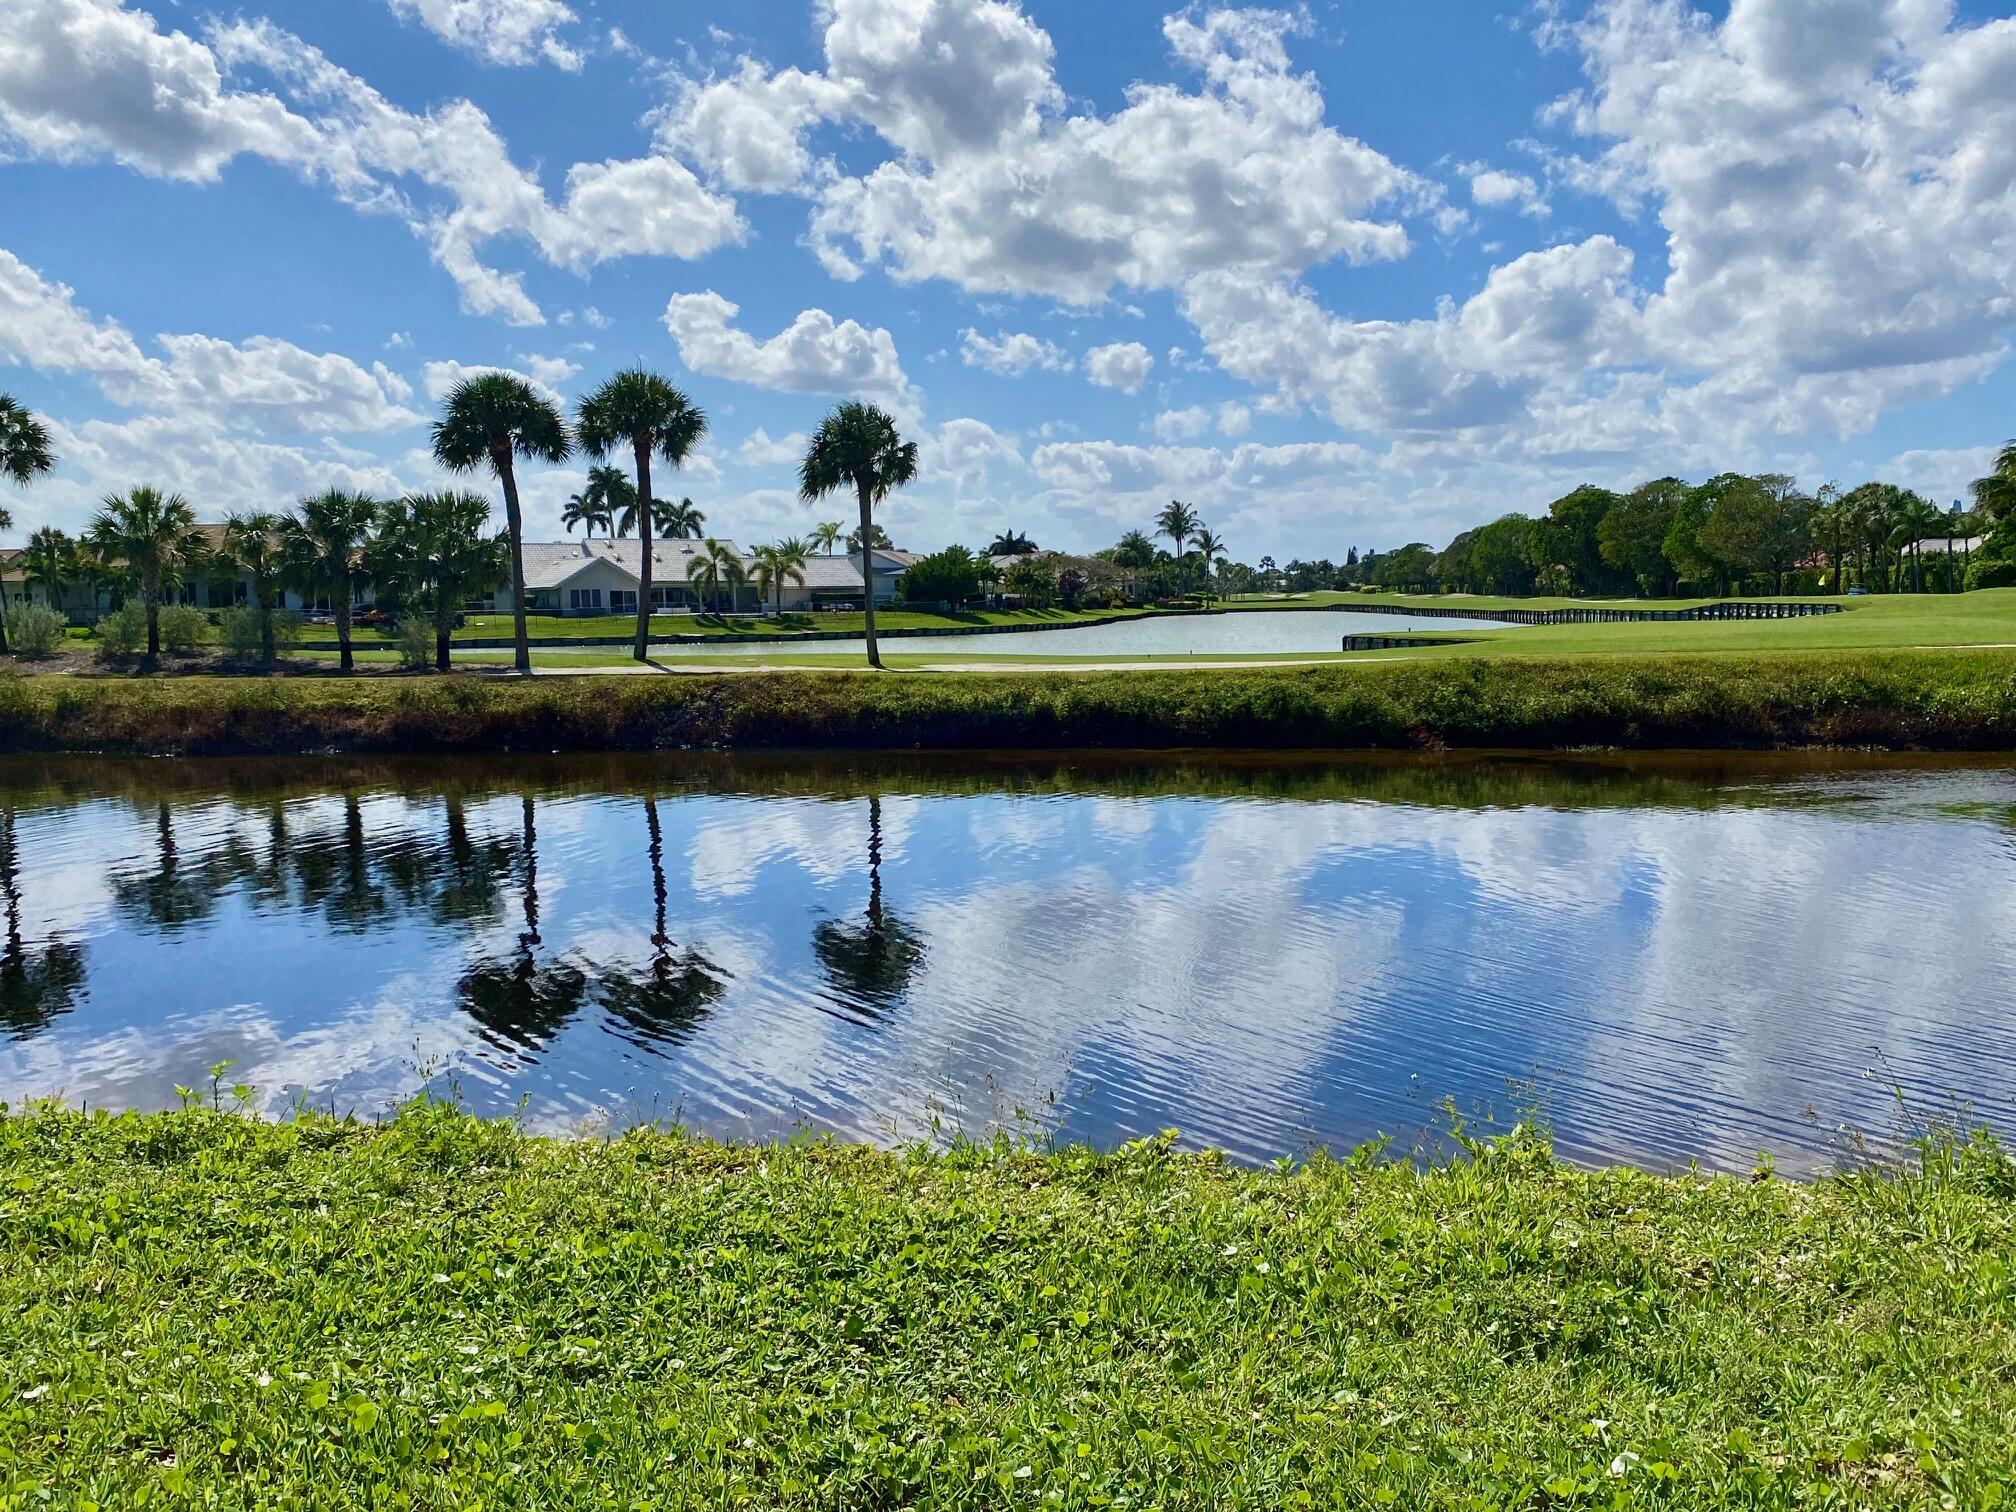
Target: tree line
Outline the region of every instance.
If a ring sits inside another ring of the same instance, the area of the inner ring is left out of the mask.
[[[702,518],[687,499],[657,515],[653,463],[681,467],[708,431],[706,413],[660,375],[635,367],[618,373],[578,401],[571,423],[557,403],[515,373],[486,372],[461,380],[445,397],[431,436],[434,459],[452,473],[488,472],[504,497],[505,529],[492,534],[486,498],[449,490],[388,501],[336,489],[285,512],[233,515],[219,551],[197,531],[194,510],[182,495],[144,486],[109,497],[81,543],[45,526],[31,537],[23,568],[37,584],[92,581],[139,593],[145,616],[147,661],[159,657],[162,597],[219,556],[247,574],[267,656],[272,654],[273,617],[286,586],[328,598],[335,614],[342,669],[353,668],[351,611],[358,578],[367,576],[393,601],[403,601],[426,615],[436,629],[436,665],[446,669],[449,631],[464,602],[509,583],[516,669],[530,671],[517,462],[562,463],[578,451],[605,461],[590,476],[589,490],[570,502],[577,522],[608,519],[647,542],[695,527]],[[850,401],[835,406],[814,432],[800,466],[800,496],[808,503],[842,491],[854,494],[861,523],[851,540],[876,541],[875,507],[917,475],[917,445],[901,438],[893,418],[872,405]],[[52,439],[44,423],[9,396],[0,395],[0,469],[22,486],[55,467]],[[793,540],[752,554],[758,576],[803,582],[806,543]],[[697,562],[695,586],[738,586],[747,573],[737,553],[720,546]],[[633,655],[645,661],[652,613],[653,551],[643,550]],[[867,660],[879,668],[872,575],[864,558]],[[628,477],[605,459],[626,453],[633,469]],[[0,603],[0,654],[7,650],[4,603]],[[0,508],[0,529],[12,528],[11,517]],[[841,527],[816,533],[831,542]]]

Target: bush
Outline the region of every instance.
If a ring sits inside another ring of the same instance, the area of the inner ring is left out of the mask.
[[[146,629],[144,609],[138,602],[129,601],[111,614],[101,618],[97,625],[98,653],[101,658],[112,660],[131,655],[144,644]]]
[[[43,658],[52,654],[63,641],[66,629],[65,617],[44,605],[32,604],[16,609],[6,617],[6,630],[10,648],[20,657]]]
[[[1968,590],[2008,587],[2016,587],[2016,559],[1983,559],[1974,561],[1968,569],[1965,585]]]
[[[408,671],[426,672],[434,666],[436,646],[436,634],[434,626],[428,621],[418,616],[412,616],[400,622],[396,643],[401,665]]]
[[[159,632],[161,647],[164,651],[177,654],[186,654],[194,650],[201,641],[208,624],[208,618],[205,612],[191,605],[164,605],[159,611]]]
[[[263,658],[263,639],[260,615],[248,606],[236,606],[225,609],[219,616],[220,637],[226,658],[234,661],[255,662]]]

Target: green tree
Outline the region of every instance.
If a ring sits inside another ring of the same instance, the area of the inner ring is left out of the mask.
[[[695,555],[688,567],[688,582],[704,597],[725,591],[728,597],[728,607],[732,609],[735,592],[747,581],[747,573],[740,556],[729,543],[710,538],[705,540],[701,551]]]
[[[875,532],[874,509],[894,490],[914,481],[918,468],[918,447],[902,439],[892,418],[874,406],[852,401],[837,406],[821,423],[810,442],[800,470],[800,497],[809,503],[848,487],[855,491],[859,512],[867,658],[870,667],[881,667],[875,627],[875,584],[871,551]]]
[[[817,525],[810,531],[810,538],[823,555],[834,555],[836,545],[846,532],[846,526],[841,522],[827,521]]]
[[[1189,506],[1179,501],[1172,501],[1156,517],[1157,534],[1167,537],[1172,541],[1178,568],[1179,587],[1183,586],[1184,580],[1183,564],[1187,546],[1191,538],[1202,525],[1201,517]]]
[[[914,562],[904,580],[905,599],[919,603],[945,603],[956,607],[979,591],[981,560],[962,545],[953,545]]]
[[[1504,596],[1516,596],[1531,593],[1536,580],[1533,547],[1534,521],[1524,514],[1511,513],[1480,527],[1474,532],[1469,551],[1469,570],[1477,591]]]
[[[613,517],[608,505],[585,491],[571,495],[562,510],[561,519],[564,528],[569,535],[577,525],[585,525],[585,537],[591,541],[598,527],[614,536]]]
[[[147,628],[146,666],[157,664],[160,648],[160,609],[163,592],[179,588],[190,573],[207,559],[209,547],[197,528],[193,510],[181,493],[165,495],[151,487],[136,487],[125,494],[108,496],[91,526],[91,542],[105,559],[119,561],[139,583]]]
[[[55,464],[52,441],[46,426],[29,410],[10,395],[0,393],[0,473],[24,488],[39,476],[52,470]],[[5,592],[0,592],[0,655],[8,652],[4,606]],[[12,529],[12,517],[4,506],[0,506],[0,530]]]
[[[1751,477],[1725,475],[1710,483],[1720,485],[1710,512],[1697,531],[1701,546],[1743,576],[1769,576],[1775,592],[1782,592],[1784,575],[1813,550],[1812,523],[1816,501],[1798,490],[1795,479],[1786,474],[1768,474]]]
[[[445,399],[442,417],[432,429],[434,457],[448,469],[464,473],[487,465],[499,482],[505,497],[510,556],[516,669],[523,674],[531,670],[525,603],[522,508],[515,474],[516,458],[559,464],[571,453],[571,441],[558,408],[527,381],[510,373],[482,373],[458,382]]]
[[[60,612],[64,609],[64,586],[78,577],[80,571],[79,554],[76,543],[63,531],[54,527],[44,526],[31,533],[19,559],[27,583],[42,590],[51,607]]]
[[[680,540],[703,539],[706,516],[689,497],[682,497],[678,502],[664,505],[660,512],[659,529],[662,538]]]
[[[1689,487],[1678,478],[1666,477],[1647,482],[1615,500],[1597,527],[1598,548],[1606,565],[1631,577],[1643,595],[1668,595],[1677,588],[1675,566],[1665,550],[1666,539],[1685,502]]]
[[[584,399],[577,408],[576,434],[584,451],[602,457],[627,444],[632,459],[635,482],[635,528],[641,544],[638,601],[633,657],[641,662],[647,659],[653,594],[654,543],[652,466],[654,458],[673,468],[681,467],[708,431],[707,417],[686,395],[657,374],[639,367],[617,373]]]
[[[382,581],[400,580],[403,590],[429,618],[435,632],[435,666],[441,673],[450,669],[452,634],[465,602],[489,594],[510,579],[509,537],[489,532],[490,505],[483,496],[468,492],[439,491],[406,497],[385,507],[375,551],[385,559]]]
[[[1435,567],[1436,553],[1425,543],[1415,542],[1381,556],[1374,579],[1378,586],[1392,590],[1433,589],[1436,585]]]
[[[757,547],[751,554],[754,567],[753,577],[760,598],[774,593],[776,614],[782,615],[782,591],[787,584],[804,585],[810,552],[807,541],[797,538],[792,538],[775,544]]]
[[[1144,571],[1156,562],[1157,550],[1146,534],[1137,529],[1128,531],[1114,547],[1109,549],[1108,556],[1115,565],[1132,572]]]
[[[347,673],[354,669],[352,630],[355,594],[364,579],[363,560],[381,505],[369,496],[343,490],[332,490],[303,500],[282,520],[288,575],[308,603],[327,597],[336,621],[340,669]]]
[[[1204,584],[1207,595],[1212,591],[1214,574],[1226,564],[1228,547],[1224,540],[1206,527],[1200,521],[1190,538],[1190,542],[1201,562],[1204,575]]]
[[[1026,534],[1015,531],[1003,531],[998,533],[994,539],[985,549],[985,554],[991,558],[1024,556],[1034,554],[1038,549],[1035,542]]]
[[[1971,483],[1971,491],[1977,508],[1993,524],[2016,516],[2016,440],[2011,440],[1999,452],[1988,475]]]
[[[1913,591],[1923,594],[1922,542],[1944,533],[1946,517],[1931,501],[1914,492],[1899,489],[1899,496],[1894,500],[1892,514],[1894,521],[1892,543],[1902,554],[1907,552],[1912,562]]]
[[[226,521],[222,550],[222,559],[248,576],[253,603],[249,606],[259,626],[261,663],[271,666],[277,658],[274,615],[287,563],[282,520],[270,511],[231,514]]]
[[[1632,584],[1630,577],[1604,559],[1599,539],[1603,522],[1619,501],[1618,494],[1586,483],[1550,504],[1548,513],[1550,556],[1569,576],[1569,591],[1586,595],[1628,592]]]

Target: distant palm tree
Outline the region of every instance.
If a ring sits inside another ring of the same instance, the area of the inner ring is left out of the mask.
[[[159,617],[162,593],[180,587],[186,575],[209,555],[206,541],[197,529],[193,509],[180,493],[165,495],[151,487],[136,487],[124,495],[109,495],[91,526],[91,543],[106,560],[122,562],[126,570],[138,579],[147,625],[146,664],[151,668],[158,660],[160,646]]]
[[[1913,563],[1913,592],[1923,593],[1922,546],[1924,540],[1936,536],[1944,527],[1944,516],[1931,501],[1916,493],[1900,490],[1894,505],[1895,530],[1892,543],[1908,549]]]
[[[1222,567],[1226,561],[1227,547],[1223,540],[1200,523],[1190,537],[1190,542],[1195,548],[1202,560],[1205,576],[1205,588],[1208,597],[1211,587],[1212,574],[1214,566]]]
[[[875,526],[873,510],[891,491],[913,481],[917,473],[918,449],[916,443],[902,441],[893,418],[874,406],[852,401],[837,405],[815,431],[800,469],[800,496],[809,503],[848,486],[856,492],[859,510],[867,660],[872,667],[881,668],[875,628],[875,590],[872,555]]]
[[[1971,490],[1977,508],[1992,523],[2016,513],[2016,440],[2011,440],[1999,451],[1988,476],[1974,481]]]
[[[1202,520],[1194,510],[1179,501],[1173,501],[1157,515],[1157,533],[1172,540],[1178,561],[1179,587],[1182,583],[1182,562],[1187,544],[1202,525]]]
[[[1035,542],[1026,534],[1012,531],[1004,531],[997,534],[985,549],[983,554],[989,557],[1016,557],[1034,554],[1038,549]]]
[[[282,519],[269,511],[232,514],[226,522],[222,555],[227,562],[244,572],[251,582],[252,608],[260,628],[260,662],[270,666],[277,658],[274,616],[282,577],[287,565]]]
[[[846,532],[846,526],[840,522],[823,522],[813,528],[810,534],[810,538],[824,555],[835,555],[835,547]]]
[[[460,381],[445,398],[442,418],[433,428],[433,451],[437,460],[452,471],[469,471],[487,465],[499,481],[505,498],[511,569],[516,670],[529,674],[531,664],[526,622],[522,508],[513,466],[516,457],[556,464],[565,460],[572,448],[566,426],[556,406],[528,382],[510,373],[485,373]]]
[[[435,632],[435,665],[438,672],[449,671],[452,633],[464,602],[492,592],[509,578],[508,539],[489,533],[489,500],[475,493],[442,491],[411,496],[385,508],[380,534],[383,547],[423,600]]]
[[[801,539],[793,538],[773,545],[757,547],[751,554],[755,565],[754,577],[760,596],[774,592],[776,614],[782,615],[782,592],[787,583],[802,587],[806,580],[806,568],[810,553],[808,543]]]
[[[709,538],[688,566],[688,581],[704,598],[725,589],[732,609],[733,594],[747,582],[747,573],[740,556],[728,543]]]
[[[703,538],[706,516],[689,498],[683,497],[678,502],[665,505],[659,512],[659,529],[661,538],[679,540]]]
[[[50,434],[45,426],[33,413],[6,394],[0,394],[0,472],[24,488],[37,477],[54,469],[55,459]],[[4,592],[0,592],[0,655],[8,651],[4,607]],[[12,517],[4,506],[0,506],[0,530],[12,529]]]
[[[382,505],[371,497],[342,490],[333,490],[301,501],[282,523],[289,574],[307,602],[327,596],[335,617],[341,670],[346,673],[355,669],[351,634],[355,593],[363,577],[362,561]]]
[[[640,662],[647,659],[652,602],[654,551],[652,464],[654,456],[675,469],[683,464],[708,431],[707,417],[686,395],[658,375],[640,368],[621,371],[580,402],[577,411],[577,434],[585,451],[601,457],[627,442],[635,469],[637,530],[641,545],[634,657]]]
[[[637,496],[635,486],[621,468],[603,463],[590,468],[582,497],[590,507],[599,512],[610,530],[612,539],[626,539],[635,532],[638,522]]]
[[[561,519],[564,528],[569,535],[577,525],[585,525],[585,539],[592,540],[598,527],[613,535],[613,521],[609,508],[583,493],[577,493],[570,496],[562,510]]]
[[[19,559],[27,584],[40,588],[51,606],[61,613],[64,607],[64,585],[79,575],[79,556],[77,546],[66,533],[54,527],[45,526],[31,533]]]

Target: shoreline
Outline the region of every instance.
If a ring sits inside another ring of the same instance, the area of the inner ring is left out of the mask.
[[[1398,660],[1234,670],[907,672],[777,669],[756,677],[716,672],[633,677],[386,676],[312,679],[0,677],[0,754],[273,755],[682,750],[1429,750],[1752,750],[1818,748],[1994,752],[2016,750],[2016,657],[2000,651],[1938,650],[1496,660]]]

